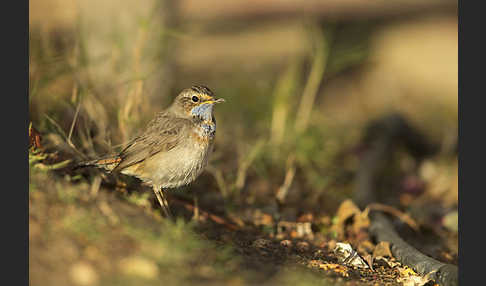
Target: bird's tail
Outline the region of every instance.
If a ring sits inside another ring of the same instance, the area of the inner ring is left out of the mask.
[[[121,158],[117,156],[108,156],[110,157],[105,157],[93,160],[85,161],[79,163],[73,168],[75,169],[87,167],[96,167],[111,171],[118,165],[121,160]]]

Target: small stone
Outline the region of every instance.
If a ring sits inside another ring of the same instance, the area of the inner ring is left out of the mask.
[[[290,240],[282,240],[280,243],[281,246],[286,247],[291,247],[292,245],[292,241]]]

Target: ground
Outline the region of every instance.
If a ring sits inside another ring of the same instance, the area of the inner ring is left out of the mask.
[[[75,175],[68,168],[47,171],[40,162],[49,162],[49,157],[30,166],[29,231],[29,265],[31,281],[43,281],[50,285],[63,285],[72,283],[79,285],[153,285],[169,282],[173,285],[187,284],[208,285],[257,285],[403,285],[398,282],[408,276],[399,263],[391,264],[385,260],[375,259],[372,269],[361,269],[340,263],[333,250],[337,241],[319,230],[333,227],[329,217],[322,217],[320,225],[310,216],[302,216],[295,222],[281,221],[277,223],[267,214],[258,213],[253,220],[232,219],[226,214],[217,214],[217,209],[202,203],[195,209],[191,195],[183,197],[176,191],[169,192],[169,200],[176,215],[175,222],[163,217],[150,189],[135,180],[123,185],[115,179],[89,184],[86,177]],[[89,174],[98,173],[92,170]]]
[[[149,0],[145,6],[134,0],[77,1],[29,0],[29,8],[29,208],[29,279],[33,285],[202,285],[430,285],[434,284],[397,260],[386,245],[369,236],[369,210],[385,212],[400,235],[419,251],[444,263],[457,264],[458,251],[457,212],[458,183],[457,136],[457,10],[451,1],[411,1],[406,5],[385,2],[372,4],[368,1],[310,1],[304,10],[297,1],[289,0],[285,9],[271,1],[268,5],[252,7],[245,1],[212,1],[221,5],[203,10],[197,1],[181,0],[179,8],[170,1]],[[78,162],[117,152],[183,89],[195,84],[205,84],[226,102],[215,107],[217,126],[215,149],[204,172],[188,186],[168,191],[168,199],[176,219],[170,222],[162,214],[149,186],[144,186],[136,179],[91,168],[73,169]],[[345,242],[360,256],[347,260],[335,250],[343,246]]]

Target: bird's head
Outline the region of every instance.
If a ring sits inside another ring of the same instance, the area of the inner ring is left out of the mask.
[[[187,88],[181,91],[179,95],[175,99],[171,106],[171,110],[180,116],[188,118],[199,118],[204,121],[211,121],[212,117],[213,107],[216,103],[224,102],[224,98],[216,99],[213,92],[208,88],[204,86],[196,85],[189,88]]]

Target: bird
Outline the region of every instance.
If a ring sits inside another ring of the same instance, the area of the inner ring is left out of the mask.
[[[208,163],[208,159],[213,150],[216,131],[216,122],[213,112],[214,105],[226,101],[222,98],[216,99],[213,92],[207,87],[202,85],[193,85],[192,87],[184,89],[177,95],[170,106],[157,114],[147,125],[141,134],[128,141],[124,148],[118,153],[83,162],[77,165],[81,167],[93,166],[103,169],[111,173],[120,173],[138,178],[143,182],[152,186],[153,191],[166,217],[173,218],[165,194],[165,189],[176,188],[191,183],[200,175]]]

